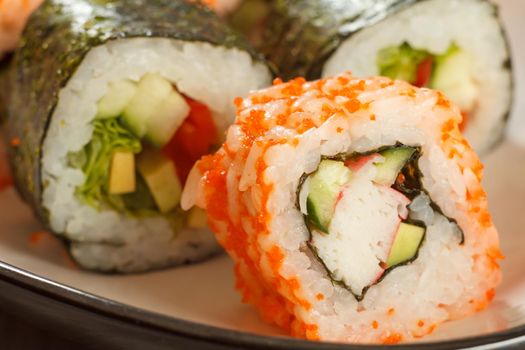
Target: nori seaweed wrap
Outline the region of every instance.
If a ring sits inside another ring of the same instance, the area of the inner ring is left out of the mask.
[[[17,189],[47,227],[68,240],[73,257],[84,267],[107,271],[139,271],[200,259],[216,251],[216,244],[207,229],[205,213],[199,212],[184,213],[179,206],[180,193],[193,162],[218,144],[225,128],[234,117],[233,99],[268,83],[270,75],[266,67],[239,38],[210,11],[203,7],[180,0],[52,0],[46,2],[30,19],[9,73],[10,96],[7,105],[7,138],[19,140],[9,153]]]

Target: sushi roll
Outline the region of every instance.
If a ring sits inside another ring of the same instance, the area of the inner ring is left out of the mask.
[[[15,49],[20,38],[21,33],[30,15],[44,0],[2,0],[0,3],[0,60],[6,52],[9,52]]]
[[[272,14],[268,15],[262,49],[270,60],[280,69],[280,75],[289,78],[300,76],[315,78],[337,74],[348,70],[361,77],[380,75],[403,80],[420,87],[424,86],[442,91],[462,110],[463,122],[459,125],[469,141],[479,153],[484,154],[493,148],[502,137],[512,100],[512,75],[509,51],[506,38],[495,5],[485,0],[468,0],[336,1],[323,0],[307,1],[294,1],[274,0]]]
[[[501,257],[497,233],[487,209],[486,195],[481,185],[483,166],[459,130],[460,110],[441,93],[381,77],[362,80],[346,73],[335,77],[308,83],[300,78],[253,93],[243,101],[239,99],[236,123],[229,128],[226,142],[217,153],[203,158],[193,168],[182,198],[182,207],[188,209],[194,205],[206,209],[211,226],[220,242],[235,262],[236,284],[245,301],[257,307],[264,319],[280,326],[295,336],[322,341],[395,343],[419,338],[430,333],[443,322],[464,317],[485,308],[492,299],[501,277],[498,262]]]
[[[194,161],[219,145],[222,133],[235,116],[234,97],[269,84],[270,74],[265,64],[209,10],[182,0],[115,0],[107,1],[75,0],[49,0],[31,17],[9,71],[10,94],[7,107],[7,136],[10,141],[10,159],[17,188],[44,224],[67,241],[73,258],[83,267],[101,271],[138,272],[202,259],[216,252],[218,247],[213,236],[206,227],[206,215],[200,210],[183,212],[180,207],[181,192]]]

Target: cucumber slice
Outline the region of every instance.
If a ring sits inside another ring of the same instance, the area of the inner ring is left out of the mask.
[[[472,77],[471,68],[473,65],[473,59],[469,54],[462,50],[456,48],[442,56],[438,56],[436,67],[431,84],[431,88],[442,91],[447,96],[464,111],[468,111],[472,110],[476,101],[478,95],[477,86]]]
[[[395,266],[409,261],[415,257],[418,251],[425,234],[426,229],[422,227],[405,223],[401,223],[399,228],[396,234],[394,242],[387,260],[387,268]]]
[[[376,176],[374,181],[378,184],[383,185],[391,186],[395,181],[399,173],[410,159],[416,150],[410,147],[394,147],[396,148],[391,148],[379,153],[384,157],[384,162],[375,164],[377,171]]]
[[[136,83],[126,79],[120,81],[109,83],[106,95],[97,102],[97,113],[96,118],[102,119],[107,118],[112,118],[120,116],[133,97],[134,97],[138,89]]]
[[[351,171],[345,166],[343,162],[331,160],[324,160],[320,162],[318,170],[310,176],[309,187],[309,193],[307,199],[307,214],[310,221],[313,224],[323,232],[328,233],[328,228],[330,224],[338,197],[342,186],[349,182],[351,178]]]
[[[145,136],[148,130],[148,122],[152,115],[156,113],[173,90],[172,84],[157,73],[148,73],[142,77],[138,85],[138,90],[125,109],[122,116],[123,120],[136,135],[141,138]]]
[[[186,102],[182,95],[173,90],[154,113],[152,113],[148,121],[147,126],[146,139],[154,146],[158,148],[162,147],[170,141],[176,131],[188,116],[190,112],[190,107]]]

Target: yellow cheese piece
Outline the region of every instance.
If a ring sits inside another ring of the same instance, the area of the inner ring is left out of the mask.
[[[111,164],[109,182],[109,194],[122,194],[134,192],[136,188],[135,167],[135,160],[133,152],[125,152],[117,151],[113,153]]]

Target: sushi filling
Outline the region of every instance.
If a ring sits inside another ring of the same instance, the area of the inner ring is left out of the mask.
[[[299,191],[299,205],[310,233],[309,246],[326,270],[332,280],[349,290],[358,300],[362,300],[368,288],[381,281],[390,270],[409,263],[416,259],[426,233],[425,215],[430,215],[421,209],[427,200],[427,207],[433,212],[442,213],[422,188],[417,162],[420,155],[418,148],[397,145],[365,154],[357,154],[329,159],[323,159],[315,172],[304,177],[304,181]],[[412,211],[412,203],[417,205]]]
[[[461,49],[456,44],[452,43],[444,54],[434,54],[424,49],[415,48],[406,42],[398,46],[392,46],[380,50],[377,55],[376,62],[379,74],[394,79],[404,80],[418,87],[426,87],[439,90],[449,97],[461,109],[464,119],[461,128],[465,127],[469,115],[474,112],[478,95],[478,88],[472,70],[474,60],[467,52]]]
[[[81,151],[67,154],[70,166],[81,169],[85,175],[86,181],[76,189],[76,196],[85,203],[100,210],[111,209],[134,216],[154,216],[160,214],[168,218],[176,230],[185,222],[191,227],[200,228],[205,226],[206,218],[200,209],[193,209],[186,217],[179,204],[183,185],[194,162],[203,155],[208,153],[218,142],[217,131],[210,112],[206,106],[179,93],[174,85],[157,73],[147,73],[137,83],[128,79],[110,83],[106,95],[97,102],[97,115],[92,122],[93,134],[90,142]]]

